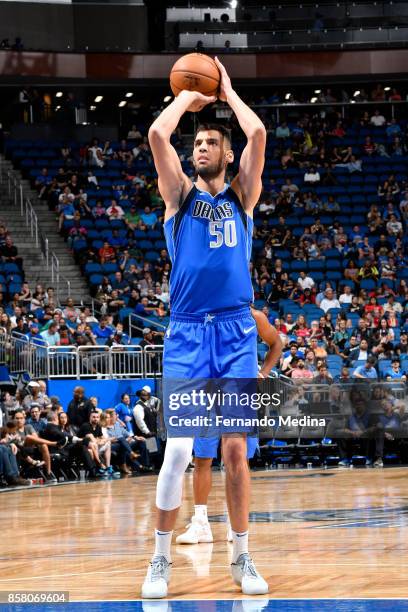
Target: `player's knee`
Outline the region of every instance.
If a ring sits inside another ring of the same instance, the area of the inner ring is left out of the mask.
[[[223,440],[223,447],[222,454],[224,463],[226,467],[234,470],[238,468],[242,470],[242,466],[246,466],[247,462],[247,455],[246,440],[243,438],[228,438]]]
[[[181,474],[183,474],[187,467],[191,458],[191,445],[182,443],[170,443],[170,439],[167,444],[162,470],[169,476],[176,477]]]
[[[194,466],[196,471],[202,473],[211,470],[212,462],[212,458],[203,458],[195,457],[194,462]]]

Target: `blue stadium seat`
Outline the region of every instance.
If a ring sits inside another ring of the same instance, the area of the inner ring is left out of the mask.
[[[374,280],[370,279],[363,279],[360,283],[361,290],[362,289],[370,290],[375,288],[376,286],[376,284]]]
[[[114,262],[109,262],[102,264],[101,269],[102,267],[102,273],[105,275],[114,274],[118,269],[118,264]]]
[[[147,251],[144,256],[147,261],[156,261],[159,257],[159,253],[156,251]]]
[[[98,274],[102,273],[102,267],[99,263],[95,263],[91,262],[87,263],[84,270],[85,270],[85,274],[88,276],[94,274]]]
[[[103,278],[102,274],[92,274],[89,279],[90,284],[93,285],[98,285],[102,283],[103,279]]]
[[[12,295],[21,291],[22,285],[21,283],[10,283],[8,286],[8,291],[9,295]]]
[[[8,262],[4,264],[4,272],[7,274],[11,274],[15,273],[19,274],[20,273],[20,269],[18,265],[14,263]]]

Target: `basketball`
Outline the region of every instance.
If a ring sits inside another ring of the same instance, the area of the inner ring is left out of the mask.
[[[218,91],[220,80],[220,73],[214,60],[210,57],[204,54],[198,53],[191,53],[181,57],[174,65],[170,74],[170,85],[173,93],[176,97],[182,90],[198,91],[207,96],[216,95]]]

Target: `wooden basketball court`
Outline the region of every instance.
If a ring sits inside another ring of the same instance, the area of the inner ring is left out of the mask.
[[[253,471],[250,548],[259,569],[270,585],[269,598],[408,598],[407,568],[408,514],[408,481],[406,468],[382,469]],[[140,589],[153,544],[152,533],[156,476],[149,476],[91,483],[60,485],[1,493],[0,498],[1,541],[0,552],[0,591],[69,591],[71,600],[128,600],[140,598]],[[230,545],[226,543],[225,508],[222,473],[216,472],[209,508],[215,540],[213,544],[173,547],[173,566],[170,599],[235,599],[241,596],[229,576]],[[188,521],[192,506],[192,472],[186,475],[185,500],[177,525],[178,534]]]

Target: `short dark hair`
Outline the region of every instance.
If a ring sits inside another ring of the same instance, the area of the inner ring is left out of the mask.
[[[227,140],[230,146],[232,142],[230,130],[221,124],[217,123],[204,123],[199,125],[195,133],[193,142],[195,142],[198,133],[202,131],[217,131],[222,135],[223,139]]]

